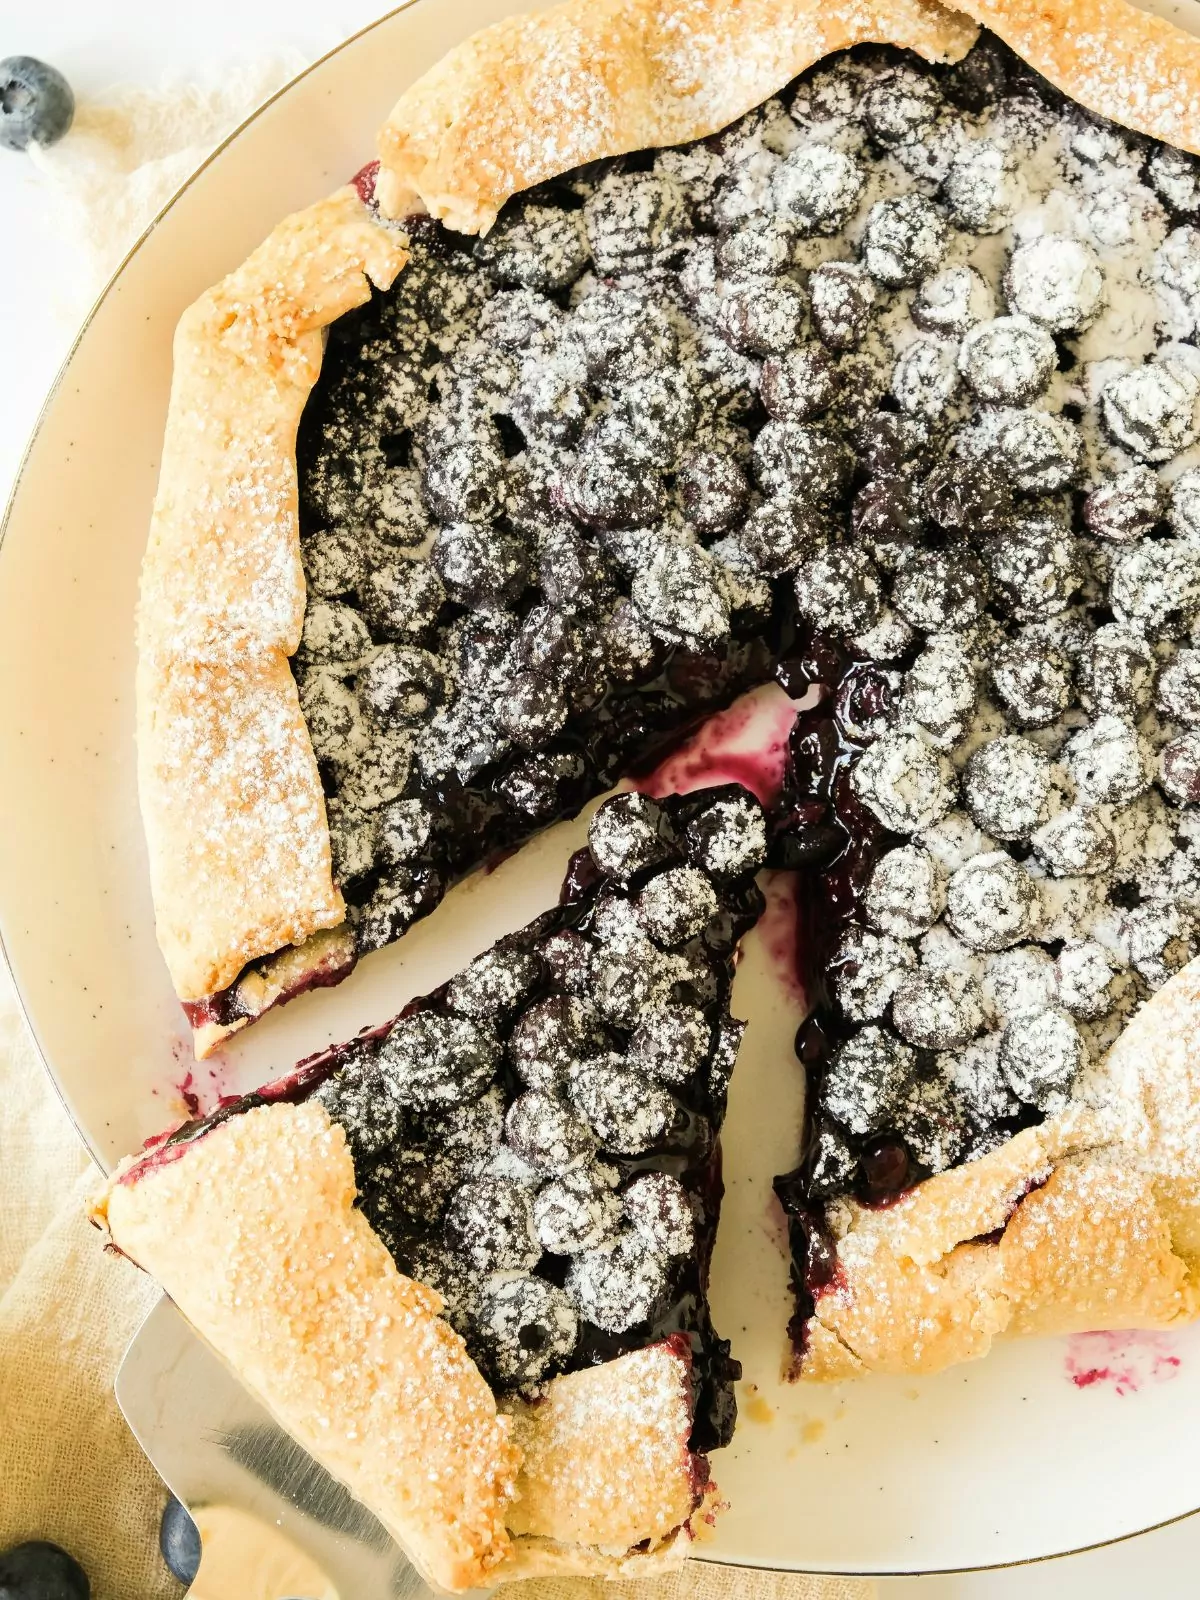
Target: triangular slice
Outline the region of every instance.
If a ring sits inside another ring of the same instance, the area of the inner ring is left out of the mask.
[[[718,1135],[742,1028],[728,1010],[737,943],[763,909],[754,874],[764,861],[768,830],[759,802],[736,784],[657,802],[635,792],[610,798],[592,818],[589,848],[573,858],[559,905],[473,961],[441,989],[412,1003],[395,1019],[300,1065],[289,1077],[181,1127],[121,1166],[98,1208],[116,1246],[157,1277],[190,1320],[290,1431],[390,1527],[430,1577],[451,1590],[532,1572],[638,1572],[675,1556],[714,1503],[706,1453],[729,1441],[738,1366],[710,1323],[706,1286],[722,1191]]]

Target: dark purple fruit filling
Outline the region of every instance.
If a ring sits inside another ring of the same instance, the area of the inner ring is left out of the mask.
[[[316,1097],[345,1131],[355,1163],[362,1210],[401,1268],[443,1293],[449,1317],[497,1389],[531,1389],[556,1373],[599,1363],[675,1334],[689,1341],[695,1402],[692,1448],[702,1453],[729,1441],[736,1412],[733,1384],[740,1370],[710,1322],[706,1285],[722,1193],[718,1135],[743,1025],[728,1013],[735,949],[764,906],[753,877],[768,852],[763,808],[747,790],[731,785],[658,802],[633,792],[606,801],[590,823],[589,848],[573,858],[560,905],[474,960],[442,988],[414,1002],[392,1021],[301,1065],[291,1077],[186,1126],[145,1158],[152,1163],[170,1159],[204,1131],[255,1104]]]

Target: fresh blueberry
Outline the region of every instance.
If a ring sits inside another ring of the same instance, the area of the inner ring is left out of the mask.
[[[160,1528],[160,1549],[165,1563],[172,1574],[182,1582],[189,1585],[194,1582],[201,1562],[201,1539],[197,1525],[186,1508],[178,1499],[170,1497],[164,1510]]]
[[[32,1541],[17,1545],[0,1555],[0,1600],[90,1600],[91,1588],[86,1573],[68,1553],[52,1543],[41,1541]]]
[[[43,146],[55,143],[68,131],[74,118],[75,97],[65,77],[53,67],[30,56],[12,56],[0,62],[0,146],[19,153],[35,142]]]

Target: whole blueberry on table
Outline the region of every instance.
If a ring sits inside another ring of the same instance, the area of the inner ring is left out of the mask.
[[[197,1575],[201,1558],[201,1540],[197,1526],[187,1509],[173,1496],[165,1506],[160,1529],[160,1548],[164,1561],[173,1575],[185,1584],[191,1584]]]
[[[0,147],[20,152],[33,143],[49,145],[61,139],[71,125],[75,110],[74,94],[65,78],[58,70],[30,56],[13,56],[0,61]]]
[[[20,1544],[0,1554],[0,1600],[90,1600],[91,1590],[87,1575],[71,1556],[56,1545],[40,1540]]]

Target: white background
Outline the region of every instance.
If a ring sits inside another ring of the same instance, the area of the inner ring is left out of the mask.
[[[208,0],[194,6],[171,0],[91,0],[0,0],[0,57],[21,52],[48,59],[65,72],[81,98],[98,96],[119,82],[156,86],[163,78],[295,47],[314,56],[379,14],[378,0],[340,0],[335,9],[315,0]],[[69,347],[75,330],[65,308],[77,299],[71,284],[71,260],[48,217],[45,197],[29,161],[0,151],[0,503],[4,500],[45,394]],[[1200,1517],[1158,1533],[1084,1556],[1005,1573],[884,1583],[881,1600],[1096,1600],[1126,1600],[1132,1596],[1200,1596]],[[1046,1438],[1046,1452],[1054,1454],[1055,1439]]]

